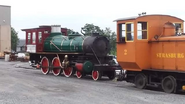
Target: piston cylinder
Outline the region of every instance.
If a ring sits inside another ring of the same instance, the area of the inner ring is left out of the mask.
[[[86,61],[83,63],[76,63],[75,66],[78,71],[80,71],[88,73],[92,71],[93,69],[93,65],[90,61]]]

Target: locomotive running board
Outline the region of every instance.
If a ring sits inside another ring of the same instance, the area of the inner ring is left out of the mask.
[[[72,53],[67,52],[63,51],[65,52],[57,53],[58,54],[83,54],[85,53],[80,53],[74,52],[76,53],[70,52]],[[36,54],[56,54],[56,52],[37,52]],[[32,53],[34,54],[36,53]]]
[[[122,70],[120,66],[116,65],[112,65],[104,64],[95,64],[94,66],[94,70],[108,70],[106,71],[113,70]],[[103,67],[104,67],[104,68],[103,69]]]

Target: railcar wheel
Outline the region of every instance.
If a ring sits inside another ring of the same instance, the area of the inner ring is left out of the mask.
[[[76,71],[76,74],[77,78],[82,78],[83,76],[82,72],[78,71]]]
[[[63,70],[63,75],[64,73],[65,77],[70,77],[71,76],[73,72],[73,68],[72,67],[68,67]]]
[[[176,79],[172,76],[168,76],[164,78],[163,77],[162,84],[162,88],[164,92],[169,93],[174,93],[176,90],[177,84]]]
[[[116,76],[116,72],[114,71],[110,71],[110,73],[109,71],[107,75],[110,80],[113,80]]]
[[[43,57],[41,61],[41,65],[42,65],[41,69],[42,73],[46,75],[47,74],[48,74],[50,70],[49,67],[49,59],[47,57]]]
[[[92,76],[93,80],[97,81],[97,80],[101,79],[102,76],[100,71],[94,71],[93,69],[92,74]]]
[[[54,57],[52,61],[53,68],[54,67],[60,67],[60,61],[58,57]],[[53,75],[58,76],[61,74],[62,70],[61,68],[56,68],[52,70]]]
[[[147,80],[146,74],[145,76],[143,73],[139,73],[141,74],[137,74],[135,78],[135,83],[136,87],[142,89],[146,88]]]

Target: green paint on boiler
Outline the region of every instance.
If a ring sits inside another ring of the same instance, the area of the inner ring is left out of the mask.
[[[82,52],[83,50],[83,44],[84,36],[76,34],[68,35],[70,36],[65,36],[60,33],[51,33],[49,37],[45,40],[44,45],[44,51],[53,52],[61,52],[59,51],[64,52]]]

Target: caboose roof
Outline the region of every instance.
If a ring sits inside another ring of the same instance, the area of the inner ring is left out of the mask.
[[[51,28],[51,25],[41,25],[38,27],[33,28],[21,29],[23,31],[31,30],[40,29]],[[61,26],[61,29],[68,29],[66,28],[62,28]]]
[[[50,28],[50,26],[47,26],[41,27],[40,26],[38,27],[33,28],[21,29],[22,31],[31,30],[44,28]]]
[[[135,16],[123,18],[119,18],[113,21],[114,22],[128,20],[133,20],[144,17],[149,16],[167,16],[171,17],[176,18],[183,21],[184,23],[184,20],[180,18],[174,16],[168,15],[157,14],[153,14],[151,15],[147,15]]]

